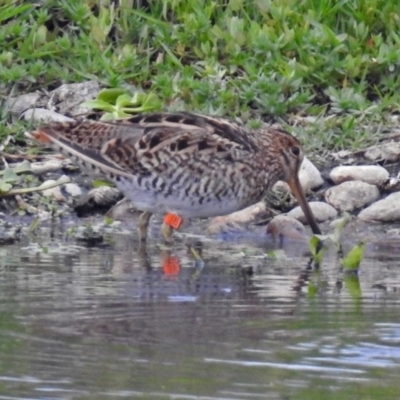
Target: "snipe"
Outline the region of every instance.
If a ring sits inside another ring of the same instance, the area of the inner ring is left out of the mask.
[[[250,130],[235,122],[226,119],[181,112],[183,113],[153,113],[134,116],[130,118],[111,122],[95,122],[83,121],[63,123],[51,123],[27,135],[43,143],[48,144],[64,154],[89,173],[112,181],[138,209],[144,211],[139,220],[139,234],[142,241],[146,240],[149,221],[153,213],[162,213],[166,215],[162,229],[166,242],[172,242],[172,230],[179,228],[182,218],[197,218],[224,215],[240,210],[261,200],[266,192],[280,179],[287,182],[303,210],[313,233],[319,234],[320,230],[299,183],[298,174],[303,158],[303,153],[299,141],[284,130],[272,128]]]

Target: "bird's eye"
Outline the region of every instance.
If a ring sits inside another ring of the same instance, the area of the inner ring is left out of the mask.
[[[292,154],[297,157],[300,155],[301,151],[299,147],[297,146],[293,146],[292,148],[291,146],[291,150],[290,148]]]

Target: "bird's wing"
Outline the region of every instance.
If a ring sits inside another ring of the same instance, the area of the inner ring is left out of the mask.
[[[84,121],[61,123],[53,123],[38,129],[29,135],[40,141],[47,143],[71,158],[83,160],[79,165],[97,166],[119,175],[139,175],[148,176],[152,174],[164,174],[173,168],[183,167],[189,172],[196,173],[199,163],[210,166],[233,163],[257,148],[251,137],[247,133],[244,127],[231,121],[220,118],[208,117],[187,113],[151,113],[111,122],[90,122]]]

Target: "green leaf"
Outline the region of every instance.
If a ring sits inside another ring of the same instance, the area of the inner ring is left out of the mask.
[[[132,99],[130,95],[126,94],[123,94],[119,96],[116,101],[116,106],[118,106],[118,108],[127,106],[132,105]]]
[[[111,183],[110,182],[98,179],[97,179],[92,182],[93,189],[94,188],[96,188],[104,186],[113,187],[115,186]]]
[[[0,180],[0,196],[2,192],[3,193],[7,193],[12,187],[12,185],[3,181],[4,180]]]
[[[347,255],[341,261],[342,264],[345,269],[350,270],[354,270],[359,268],[359,265],[363,257],[365,248],[365,242],[361,241],[349,251]]]
[[[107,216],[104,216],[104,222],[108,225],[112,225],[114,221],[113,219]]]
[[[27,160],[24,160],[23,162],[15,166],[13,169],[16,174],[28,172],[30,172],[32,171],[31,167],[31,163]]]
[[[161,102],[157,95],[153,93],[149,93],[149,94],[145,96],[143,103],[143,107],[144,106],[147,108],[157,109],[161,107]]]
[[[183,68],[183,66],[181,62],[173,53],[169,47],[165,44],[161,42],[161,46],[163,47],[165,51],[168,55],[174,65],[179,68]]]
[[[118,119],[118,113],[116,112],[108,112],[104,114],[103,114],[101,118],[99,119],[102,121],[109,121],[113,120]]]
[[[0,7],[0,22],[8,20],[13,18],[20,14],[24,13],[26,11],[30,10],[34,8],[34,5],[32,4],[17,5],[13,4],[9,4],[1,6]]]
[[[111,112],[115,110],[115,106],[112,105],[106,102],[101,100],[96,99],[94,100],[89,100],[83,103],[83,106],[94,109],[96,109]]]
[[[103,89],[99,94],[96,100],[100,100],[110,104],[115,104],[119,96],[129,93],[125,89],[121,88],[109,88],[107,89]]]
[[[18,182],[20,179],[13,169],[8,167],[4,170],[2,181],[5,182],[9,183],[10,182]]]
[[[315,263],[319,264],[322,260],[325,249],[322,244],[321,240],[316,236],[314,235],[310,240],[309,244],[309,248],[312,255]]]

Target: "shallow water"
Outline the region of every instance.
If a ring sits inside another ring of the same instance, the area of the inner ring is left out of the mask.
[[[206,242],[203,251],[204,266],[194,261],[182,244],[177,243],[172,255],[151,243],[148,258],[138,254],[132,237],[114,235],[100,245],[88,248],[80,243],[36,240],[0,248],[0,399],[114,399],[118,398],[169,399],[400,399],[400,258],[392,250],[374,248],[363,261],[359,276],[343,276],[332,253],[328,253],[319,272],[310,271],[301,246],[289,245],[285,250],[266,254],[265,246],[236,243]]]

